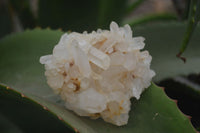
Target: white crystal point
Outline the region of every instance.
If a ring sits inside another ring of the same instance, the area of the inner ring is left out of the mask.
[[[123,27],[119,27],[117,23],[111,21],[110,27],[110,31],[98,29],[97,32],[94,31],[90,33],[84,32],[82,34],[74,32],[67,34],[63,34],[58,44],[54,47],[52,55],[48,55],[40,57],[40,63],[45,65],[45,75],[47,79],[47,84],[53,89],[56,94],[60,95],[64,102],[66,108],[73,111],[78,115],[83,116],[87,116],[93,119],[101,117],[104,121],[120,126],[124,125],[128,123],[129,115],[131,104],[130,99],[133,97],[139,99],[142,93],[151,83],[152,77],[156,74],[150,67],[152,57],[150,56],[148,51],[139,51],[145,47],[144,37],[132,37],[132,31],[130,26],[126,25]]]
[[[101,68],[105,70],[109,68],[110,62],[110,57],[104,53],[97,49],[93,47],[89,50],[89,52],[88,56],[89,60]]]
[[[125,33],[125,38],[127,39],[131,39],[132,37],[132,32],[131,28],[127,23],[124,27]]]
[[[59,44],[64,44],[66,41],[68,37],[68,35],[69,34],[65,33],[61,36],[60,42],[59,40]]]
[[[139,50],[144,48],[145,44],[144,42],[145,38],[143,37],[135,37],[134,39],[133,37],[131,44],[129,46],[129,51],[134,50]]]
[[[118,24],[116,22],[112,21],[110,25],[110,31],[112,32],[116,32],[116,34],[119,30]]]
[[[88,58],[86,54],[86,53],[83,52],[81,48],[80,50],[80,48],[77,41],[74,40],[72,43],[73,43],[72,46],[72,50],[75,63],[75,65],[77,65],[81,74],[85,77],[89,77],[91,72],[91,68],[89,63]]]
[[[53,55],[48,55],[40,57],[40,63],[43,64],[48,64],[49,61],[50,63],[52,56]]]

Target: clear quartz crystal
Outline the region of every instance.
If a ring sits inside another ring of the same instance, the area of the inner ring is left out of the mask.
[[[58,44],[54,47],[53,54],[40,57],[40,63],[45,65],[45,76],[46,76],[48,85],[54,90],[56,94],[59,94],[64,101],[67,109],[72,110],[80,116],[88,116],[94,119],[100,117],[107,122],[120,126],[128,123],[129,113],[131,104],[130,99],[134,97],[139,100],[141,94],[150,84],[152,78],[155,74],[153,70],[150,69],[150,65],[152,58],[147,51],[139,51],[144,48],[144,37],[132,37],[132,31],[129,25],[125,25],[124,27],[119,27],[114,21],[110,25],[110,31],[98,29],[96,33],[95,30],[91,33],[84,32],[83,34],[73,32],[69,34],[64,34],[61,38]]]

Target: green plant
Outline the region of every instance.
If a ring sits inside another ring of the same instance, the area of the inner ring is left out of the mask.
[[[60,37],[64,32],[60,30],[42,29],[37,28],[32,30],[26,30],[22,33],[12,34],[7,36],[0,40],[0,132],[70,132],[93,133],[131,132],[141,133],[148,132],[170,132],[175,133],[179,132],[192,133],[196,131],[190,122],[189,118],[182,113],[178,108],[175,102],[166,96],[163,89],[153,83],[143,94],[139,101],[132,99],[132,109],[130,113],[130,119],[127,126],[117,127],[107,123],[100,119],[96,120],[92,120],[84,117],[80,117],[69,111],[64,108],[62,100],[52,92],[46,83],[43,66],[39,62],[39,57],[51,53],[54,45],[58,42]],[[151,17],[144,18],[145,21],[141,21],[137,20],[132,23],[141,24],[135,28],[133,25],[134,36],[145,36],[147,47],[144,48],[149,50],[153,57],[152,68],[157,72],[154,82],[162,81],[162,79],[199,72],[200,60],[199,45],[200,27],[197,25],[190,43],[192,47],[188,47],[184,54],[187,58],[187,61],[184,65],[175,55],[178,50],[178,46],[183,38],[185,24],[181,22],[162,22],[152,23],[152,18],[154,21],[163,18],[175,19],[174,15],[170,16],[162,15],[157,18]],[[112,1],[99,0],[99,11],[94,11],[86,20],[77,18],[72,15],[70,18],[61,19],[63,16],[54,21],[49,25],[55,29],[59,24],[66,30],[71,29],[80,31],[84,29],[92,30],[98,27],[106,27],[109,22],[115,17],[117,21],[122,23],[122,17],[131,9],[135,9],[134,3],[131,7],[127,8],[126,1],[119,1],[122,3],[116,3]],[[44,27],[48,20],[44,16],[35,22]],[[115,12],[117,5],[124,5],[123,11]],[[94,18],[97,20],[84,27],[79,23],[89,23]],[[45,10],[40,12],[40,16],[47,14],[48,9],[40,8]],[[52,0],[50,6],[56,8],[57,5]],[[195,90],[196,97],[199,97],[199,90]],[[40,1],[41,7],[48,1]],[[59,12],[55,12],[55,16],[49,16],[49,18],[55,18]],[[186,92],[191,92],[194,88],[191,86]],[[151,22],[151,24],[141,25],[142,22]],[[104,17],[105,14],[110,14],[110,17]],[[61,21],[57,26],[55,25],[58,20]],[[93,16],[100,16],[98,19]],[[115,3],[113,8],[111,3]],[[68,22],[68,26],[63,22]],[[178,90],[175,86],[174,90]],[[197,123],[196,127],[200,127]],[[79,24],[81,28],[77,27]],[[72,25],[79,20],[80,21]],[[95,15],[96,13],[100,15]],[[113,11],[111,12],[112,7]]]

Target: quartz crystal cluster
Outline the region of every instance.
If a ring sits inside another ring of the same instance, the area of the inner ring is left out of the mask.
[[[144,48],[144,37],[132,37],[132,31],[129,25],[125,25],[124,27],[119,27],[114,21],[110,25],[110,30],[103,30],[99,29],[90,33],[84,32],[82,34],[74,32],[68,34],[68,33],[63,34],[58,44],[54,47],[52,55],[48,55],[40,57],[40,62],[45,65],[45,73],[48,85],[53,89],[55,93],[60,95],[65,102],[66,108],[73,111],[80,116],[88,116],[95,119],[100,117],[105,121],[119,126],[127,124],[131,104],[130,99],[134,97],[139,100],[141,94],[150,84],[152,78],[155,74],[153,70],[150,69],[150,65],[152,58],[147,51],[139,51]]]

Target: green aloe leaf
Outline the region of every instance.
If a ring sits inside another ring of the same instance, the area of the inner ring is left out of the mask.
[[[189,15],[187,27],[185,32],[181,47],[178,54],[177,53],[177,57],[181,58],[185,63],[186,59],[180,55],[182,55],[182,54],[186,49],[188,45],[194,31],[198,22],[200,19],[200,1],[198,0],[191,0],[190,3]]]
[[[178,106],[181,110],[183,112],[186,114],[191,116],[191,121],[194,127],[198,128],[199,126],[200,128],[200,118],[199,114],[200,110],[200,86],[198,82],[196,84],[195,81],[194,83],[195,79],[198,81],[198,75],[192,74],[188,76],[180,76],[168,79],[163,80],[158,84],[165,87],[165,91],[166,93],[170,98],[178,100]],[[192,77],[194,80],[191,80]]]
[[[123,23],[123,24],[127,24],[128,23],[131,27],[135,27],[135,26],[147,24],[147,23],[158,22],[169,21],[167,22],[172,21],[173,21],[177,20],[177,16],[174,14],[164,13],[160,13],[162,14],[152,14],[144,16],[138,18],[134,18],[129,20],[125,20]]]
[[[152,69],[156,71],[156,76],[154,77],[154,81],[158,81],[167,78],[173,77],[179,75],[186,75],[192,73],[199,73],[200,71],[200,46],[199,44],[200,40],[199,35],[200,37],[200,26],[197,26],[196,29],[193,34],[193,38],[190,43],[191,43],[191,47],[190,47],[184,52],[183,56],[187,57],[187,62],[183,63],[180,59],[176,58],[176,54],[179,48],[179,45],[182,40],[182,36],[184,32],[184,30],[185,24],[181,23],[176,23],[172,22],[170,23],[159,23],[148,25],[144,25],[140,27],[133,28],[133,35],[136,36],[144,36],[146,39],[145,43],[146,43],[145,49],[149,50],[149,51],[153,58],[152,63]]]
[[[44,67],[39,62],[39,58],[40,56],[52,53],[53,46],[59,41],[59,37],[64,33],[60,31],[45,30],[35,29],[35,30],[8,36],[0,41],[0,82],[9,86],[15,89],[16,93],[21,93],[28,99],[39,104],[46,110],[56,115],[76,131],[91,133],[99,132],[109,133],[114,132],[118,133],[125,132],[138,132],[142,133],[147,132],[160,132],[164,133],[170,132],[175,133],[180,132],[191,133],[195,132],[195,130],[190,123],[188,118],[181,113],[174,102],[167,97],[162,89],[153,84],[145,91],[139,101],[133,100],[132,108],[128,125],[119,127],[106,123],[102,119],[94,120],[84,117],[79,117],[72,112],[65,109],[59,97],[54,94],[51,89],[47,86],[44,74]],[[164,73],[168,73],[172,71],[173,63],[177,62],[172,60],[174,44],[181,39],[179,35],[182,31],[184,25],[172,24],[170,25],[152,25],[141,28],[137,28],[133,31],[138,34],[146,37],[147,47],[153,56],[153,67],[156,71],[159,77],[157,79],[173,75],[182,73],[183,69],[176,68],[175,74],[161,74],[158,72]],[[195,63],[194,63],[183,68],[189,73],[196,70],[191,69]],[[166,67],[162,69],[158,67],[163,67],[162,63],[166,63],[165,60],[168,63],[169,71],[167,71]],[[3,92],[4,88],[0,88],[0,92]],[[193,53],[191,58],[196,54]],[[172,53],[168,52],[172,49]],[[198,40],[198,36],[195,42]],[[170,54],[163,54],[168,53]]]
[[[119,133],[128,132],[126,133],[139,132],[143,133],[148,132],[160,132],[164,133],[170,132],[175,133],[179,132],[188,133],[195,133],[195,129],[191,125],[188,118],[179,111],[175,102],[171,100],[167,97],[162,89],[153,84],[144,92],[144,93],[139,101],[132,100],[133,105],[132,106],[133,110],[130,112],[130,119],[128,125],[120,127],[114,126],[110,124],[106,123],[101,120],[91,120],[87,118],[82,118],[77,116],[73,113],[60,106],[54,104],[38,97],[32,96],[29,94],[23,95],[15,91],[10,88],[3,87],[1,86],[0,90],[2,94],[1,100],[7,99],[3,97],[18,98],[17,102],[21,103],[21,101],[26,101],[25,103],[29,102],[29,107],[32,104],[39,103],[42,107],[35,107],[32,105],[32,110],[44,108],[46,110],[56,114],[62,120],[63,120],[77,132],[88,133],[102,133],[100,132],[108,133],[112,133],[114,132]],[[25,125],[18,125],[26,131],[30,132],[31,127],[36,127],[39,125],[31,125],[27,119],[28,123]],[[14,116],[15,112],[11,113],[12,109],[10,112],[5,114],[10,114],[11,119],[15,118],[15,122],[20,122],[21,120],[16,118],[21,118],[23,121],[23,117],[27,117],[26,115],[22,116]],[[17,105],[14,101],[13,103],[7,105]],[[10,110],[7,106],[7,109],[4,108],[3,111],[5,113],[5,110]],[[17,108],[17,112],[19,107],[15,107],[15,111]],[[37,127],[35,131],[39,131]],[[29,98],[33,99],[34,101],[30,100]],[[165,104],[165,106],[162,105]]]
[[[61,121],[59,117],[50,112],[43,106],[27,97],[23,94],[16,91],[8,87],[0,85],[0,131],[1,133],[12,132],[16,133],[20,132],[31,133],[40,132],[38,133],[49,132],[72,132],[63,121]]]

